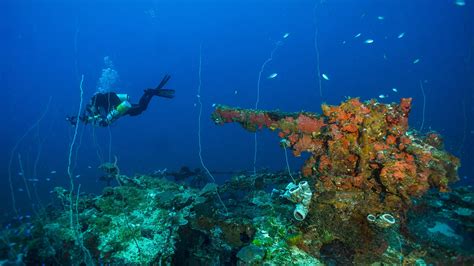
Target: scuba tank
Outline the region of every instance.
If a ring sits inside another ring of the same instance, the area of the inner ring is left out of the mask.
[[[125,100],[114,109],[110,111],[107,115],[106,119],[108,123],[110,123],[117,119],[124,114],[132,107],[130,103],[126,100]]]

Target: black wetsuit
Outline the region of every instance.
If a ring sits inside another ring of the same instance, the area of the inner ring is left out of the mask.
[[[122,102],[119,98],[115,92],[110,92],[106,93],[97,93],[91,98],[90,102],[86,107],[85,115],[89,117],[99,114],[104,117],[113,110],[117,108]],[[146,110],[153,96],[159,96],[158,94],[154,94],[154,90],[149,89],[145,91],[137,104],[131,104],[131,108],[128,109],[123,115],[137,116]]]
[[[96,93],[87,105],[83,114],[80,118],[81,121],[85,123],[90,123],[101,126],[107,126],[112,123],[115,119],[111,120],[107,116],[123,102],[115,92],[110,92],[106,93]],[[153,96],[158,96],[168,98],[173,98],[175,90],[163,89],[164,86],[170,78],[170,76],[166,75],[155,89],[148,89],[144,90],[144,93],[137,104],[131,104],[130,108],[120,116],[128,115],[133,116],[137,116],[146,110]],[[67,119],[72,125],[77,125],[77,117],[68,117]]]

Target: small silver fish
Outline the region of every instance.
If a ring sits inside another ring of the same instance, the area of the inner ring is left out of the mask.
[[[420,62],[420,59],[415,59],[413,62],[413,64],[416,64]]]
[[[400,39],[404,37],[405,33],[406,32],[403,32],[398,35],[398,39]]]
[[[56,174],[58,172],[54,170],[50,172],[52,174]]]
[[[388,95],[379,94],[381,95],[377,96],[381,99],[388,98]]]
[[[88,165],[88,169],[91,169],[93,167],[89,166]]]
[[[324,73],[320,75],[324,78],[322,79],[329,80],[329,77],[325,74]]]
[[[20,192],[24,192],[24,189],[23,188],[19,188],[18,191]]]
[[[235,95],[239,93],[238,92],[236,89],[234,92]]]
[[[74,177],[77,178],[78,178],[82,175],[79,174]]]
[[[357,38],[361,36],[361,33],[359,33],[357,34],[352,38]]]
[[[375,43],[374,42],[374,40],[372,39],[368,39],[364,41],[364,43],[369,44]]]
[[[465,6],[466,5],[465,0],[456,0],[455,3],[457,6]]]
[[[379,20],[383,20],[386,19],[382,16],[378,16],[377,19]]]
[[[284,39],[288,38],[290,34],[289,33],[285,33],[283,36],[283,40]]]
[[[23,173],[21,172],[18,173],[19,176],[23,176]]]
[[[396,88],[392,88],[393,93],[394,92],[398,92],[398,89]]]
[[[45,180],[49,182],[51,179],[49,178],[45,178],[47,179]]]
[[[277,77],[278,75],[278,73],[274,73],[270,74],[267,78],[269,79],[273,79]]]

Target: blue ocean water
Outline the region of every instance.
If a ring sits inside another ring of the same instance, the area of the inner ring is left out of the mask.
[[[80,127],[72,155],[73,174],[82,191],[99,193],[106,184],[97,180],[101,173],[96,167],[117,157],[122,172],[127,174],[148,173],[165,168],[175,170],[183,166],[200,167],[198,144],[198,90],[202,102],[201,133],[203,163],[213,171],[254,171],[254,136],[234,125],[219,127],[210,119],[214,103],[253,109],[259,92],[259,109],[320,112],[321,103],[337,104],[349,97],[359,97],[363,100],[374,98],[382,102],[397,102],[403,97],[413,97],[410,126],[424,131],[435,130],[444,137],[446,149],[461,158],[460,184],[472,184],[474,175],[473,161],[474,109],[474,2],[466,0],[466,6],[457,5],[454,1],[289,1],[151,1],[0,1],[0,82],[3,106],[1,144],[0,211],[7,216],[12,214],[9,180],[9,168],[17,206],[24,213],[31,211],[31,203],[38,200],[35,195],[27,196],[20,173],[29,177],[36,186],[39,200],[48,203],[54,186],[68,186],[67,170],[70,147],[75,128],[65,121],[65,116],[77,114],[80,100],[80,81],[83,74],[84,106],[97,90],[106,57],[110,59],[119,76],[112,89],[117,92],[130,94],[132,103],[138,101],[144,89],[155,87],[166,73],[172,76],[166,87],[177,91],[175,99],[154,98],[146,112],[136,117],[123,117],[109,128]],[[283,169],[287,166],[277,135],[264,131],[259,133],[256,168]],[[303,159],[290,157],[290,165],[295,171],[302,165]],[[223,183],[230,175],[216,175],[217,183]],[[317,66],[329,79],[322,78],[320,87]],[[274,79],[267,78],[274,73],[278,74]],[[260,87],[257,81],[261,70]]]

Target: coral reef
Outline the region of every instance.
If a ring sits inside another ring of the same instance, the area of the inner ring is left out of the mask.
[[[199,199],[198,191],[184,188],[177,184],[144,176],[136,178],[136,183],[130,182],[126,185],[112,188],[108,186],[100,197],[81,196],[78,204],[77,217],[84,245],[95,260],[103,263],[124,264],[146,264],[154,262],[166,262],[172,260],[179,228],[188,223],[191,208]],[[38,241],[28,241],[28,254],[25,258],[26,262],[34,264],[39,260],[47,264],[71,265],[81,261],[82,252],[75,242],[74,232],[68,224],[69,214],[63,209],[68,209],[67,191],[58,188],[55,190],[59,204],[49,206],[44,212],[40,218],[33,223],[30,237]],[[139,182],[141,186],[134,185]]]
[[[474,260],[472,247],[474,223],[468,214],[474,210],[472,190],[460,189],[445,193],[431,192],[416,200],[408,213],[409,221],[403,229],[398,219],[388,227],[367,221],[367,217],[345,221],[333,207],[337,200],[342,200],[344,204],[356,197],[349,194],[328,195],[328,192],[317,197],[324,197],[312,203],[306,220],[300,221],[293,218],[294,203],[276,193],[272,189],[284,190],[290,177],[287,173],[260,173],[256,175],[238,174],[218,189],[229,211],[227,216],[223,214],[222,208],[216,199],[216,184],[209,184],[200,189],[163,179],[167,175],[163,172],[161,177],[143,175],[132,177],[121,176],[122,180],[135,180],[118,187],[108,187],[98,196],[83,194],[78,197],[77,219],[84,246],[95,264],[109,264],[116,265],[133,264],[212,265],[339,265],[364,264],[387,265],[443,262],[447,264],[463,263],[471,265]],[[36,217],[22,217],[5,226],[0,235],[0,258],[9,263],[17,262],[33,265],[78,265],[85,263],[84,252],[79,246],[69,225],[67,191],[58,187],[55,191],[57,199]]]

